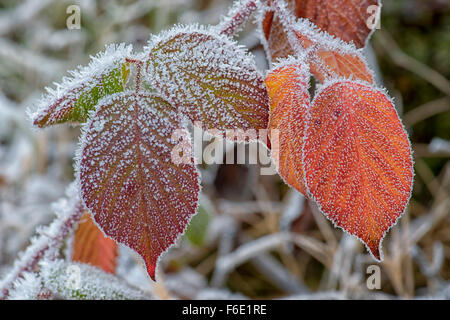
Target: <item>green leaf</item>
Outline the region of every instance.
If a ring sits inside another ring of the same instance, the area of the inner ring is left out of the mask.
[[[98,85],[94,87],[89,91],[83,92],[75,103],[71,113],[70,112],[67,116],[57,120],[56,123],[63,123],[68,121],[76,123],[84,123],[88,118],[89,112],[95,109],[95,107],[100,99],[113,94],[123,91],[129,74],[128,63],[124,63],[121,68],[114,69],[109,74],[105,75]]]
[[[74,124],[84,123],[88,118],[91,111],[94,110],[99,100],[112,94],[124,91],[129,74],[129,65],[125,59],[131,55],[131,46],[118,45],[107,46],[105,51],[94,57],[88,66],[79,68],[69,72],[72,77],[65,77],[59,85],[54,89],[47,89],[48,93],[41,98],[37,104],[36,110],[31,115],[32,120],[34,125],[41,128],[56,124],[68,122]]]
[[[185,235],[186,239],[192,244],[196,246],[203,246],[205,238],[211,218],[210,213],[202,206],[198,206],[197,213],[192,219],[186,230]]]

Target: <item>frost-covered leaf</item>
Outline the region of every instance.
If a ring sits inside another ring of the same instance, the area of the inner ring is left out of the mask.
[[[376,8],[381,9],[380,0],[287,0],[288,6],[291,11],[298,18],[305,18],[316,25],[321,31],[325,31],[334,36],[348,43],[352,43],[358,48],[364,47],[374,29],[377,16]],[[275,54],[282,51],[283,47],[288,46],[286,37],[280,38],[280,32],[281,28],[279,19],[268,6],[263,12],[261,22],[264,34],[270,45],[271,49]],[[269,0],[268,5],[272,2]]]
[[[131,287],[121,281],[116,277],[97,268],[85,264],[72,262],[67,262],[60,260],[54,261],[41,261],[40,277],[43,281],[45,287],[60,295],[65,299],[74,300],[139,300],[152,298],[139,290]]]
[[[100,101],[94,114],[84,127],[78,169],[82,198],[92,213],[96,222],[109,237],[132,248],[140,254],[145,262],[149,274],[154,280],[157,261],[161,254],[171,246],[185,229],[192,216],[196,212],[199,190],[199,176],[193,158],[189,135],[175,135],[179,131],[183,131],[173,107],[163,99],[154,95],[143,95],[130,92],[123,92]],[[184,161],[177,162],[179,158],[172,159],[172,151],[177,149],[176,156],[182,151],[176,148],[180,143],[189,146],[181,149],[189,154],[183,156]]]
[[[268,89],[270,100],[270,106],[269,135],[271,143],[272,157],[277,168],[278,172],[287,184],[293,187],[303,194],[306,194],[303,174],[302,161],[302,145],[305,126],[306,114],[310,99],[308,91],[307,79],[309,79],[309,72],[299,65],[287,64],[277,67],[267,75],[265,82]]]
[[[310,64],[312,74],[322,82],[326,80],[339,77],[352,78],[352,79],[365,81],[371,83],[373,80],[372,72],[368,67],[364,59],[360,54],[347,52],[347,53],[337,50],[328,50],[323,48],[319,48],[316,53],[314,59]]]
[[[129,74],[128,66],[125,59],[131,55],[132,47],[121,44],[117,46],[113,45],[107,46],[106,50],[93,57],[89,65],[85,67],[80,67],[76,70],[70,71],[71,77],[64,77],[61,84],[56,84],[56,89],[47,88],[47,94],[42,97],[33,111],[30,116],[34,125],[42,128],[55,124],[68,122],[74,124],[86,122],[90,111],[94,109],[98,101],[104,97],[119,92],[123,91]]]
[[[233,129],[266,129],[268,120],[268,99],[262,76],[257,70],[252,56],[226,36],[217,34],[204,28],[194,26],[185,28],[178,27],[152,39],[148,48],[149,58],[146,63],[146,74],[149,81],[155,87],[192,122],[201,122],[203,129],[216,129],[220,130]]]
[[[413,165],[409,140],[390,99],[381,91],[363,83],[347,81],[342,81],[329,84],[319,91],[308,112],[303,152],[303,161],[306,182],[308,190],[321,209],[334,224],[362,240],[377,260],[382,260],[381,241],[386,233],[404,211],[411,193],[413,178]]]
[[[295,0],[296,4],[295,13],[298,18],[306,18],[319,27],[322,31],[326,31],[332,35],[337,37],[346,42],[352,42],[356,47],[360,48],[364,47],[375,26],[376,13],[372,8],[377,9],[381,9],[381,5],[379,0]]]
[[[260,23],[261,35],[262,36],[261,41],[265,47],[268,59],[274,62],[281,58],[286,58],[291,55],[294,55],[294,51],[289,42],[288,36],[285,27],[273,10],[268,6],[261,10],[259,19]],[[291,12],[294,12],[295,4],[293,0],[287,1],[287,5]],[[266,2],[269,6],[272,1],[270,0]]]
[[[279,18],[271,11],[266,12],[266,18],[262,20],[263,37],[262,42],[264,43],[268,56],[271,61],[275,61],[279,59],[286,58],[291,55],[297,56],[298,52],[292,48],[288,36],[290,33],[294,32],[296,37],[293,41],[297,41],[301,51],[308,50],[308,59],[310,66],[311,73],[321,82],[335,78],[350,78],[369,82],[373,82],[373,76],[371,71],[366,62],[361,50],[357,49],[353,44],[349,44],[326,33],[321,31],[312,23],[304,19],[300,19],[296,21],[290,17],[282,16],[283,24],[278,20]]]
[[[370,83],[373,82],[373,77],[372,72],[368,66],[361,51],[357,49],[353,46],[337,40],[326,34],[318,33],[316,29],[306,21],[298,21],[295,26],[295,33],[302,46],[306,49],[310,49],[310,65],[311,73],[322,82],[328,79],[339,78],[350,78],[365,81]]]
[[[73,242],[72,261],[86,263],[100,268],[106,272],[114,274],[117,264],[118,249],[115,241],[104,236],[103,233],[92,220],[90,214],[86,213],[81,219],[75,234]]]

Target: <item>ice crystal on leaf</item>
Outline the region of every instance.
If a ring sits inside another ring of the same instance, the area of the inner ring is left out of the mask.
[[[132,46],[119,45],[108,45],[104,51],[93,57],[88,66],[84,67],[79,67],[77,70],[69,71],[71,77],[64,77],[61,84],[57,84],[55,89],[47,88],[47,94],[42,97],[34,108],[35,110],[30,111],[30,116],[34,125],[42,128],[55,124],[67,122],[75,124],[86,122],[89,112],[94,109],[98,101],[102,98],[111,94],[123,91],[129,72],[125,61],[126,57],[131,56]]]
[[[368,82],[373,82],[373,77],[372,72],[368,67],[364,57],[362,53],[362,49],[357,49],[353,44],[349,44],[324,32],[320,32],[315,25],[304,19],[300,19],[293,25],[294,33],[303,48],[310,50],[311,61],[310,62],[311,73],[317,77],[322,83],[327,79],[340,77],[351,78],[361,80]]]
[[[271,143],[272,158],[273,158],[279,174],[287,184],[293,187],[303,194],[306,194],[303,176],[302,160],[302,146],[305,124],[306,113],[310,100],[308,89],[309,70],[304,66],[296,64],[283,63],[274,67],[272,71],[267,75],[265,82],[268,89],[270,100],[270,106],[269,135]]]
[[[131,299],[136,300],[151,299],[152,297],[137,289],[131,287],[116,277],[97,268],[82,263],[66,262],[62,260],[48,261],[43,260],[40,264],[40,276],[43,281],[45,287],[65,299],[72,300],[120,300]]]
[[[380,0],[287,0],[287,6],[296,18],[306,18],[321,30],[346,42],[354,44],[358,48],[364,48],[374,29],[372,26],[368,25],[368,21],[372,21],[374,26],[378,17],[377,12],[372,12],[371,6],[377,7],[379,12],[381,8]],[[273,0],[269,0],[263,9],[260,21],[263,32],[266,39],[269,43],[272,51],[282,54],[287,54],[288,40],[283,32],[280,19],[271,8]],[[371,20],[372,15],[375,19]]]
[[[129,92],[123,92],[100,101],[92,118],[86,123],[82,137],[81,152],[79,156],[78,173],[83,201],[92,213],[96,222],[107,236],[130,247],[140,254],[145,262],[149,274],[154,280],[157,260],[161,254],[173,244],[186,227],[197,207],[199,191],[199,176],[195,166],[191,149],[186,162],[175,164],[171,159],[171,153],[179,141],[172,140],[172,133],[181,127],[179,117],[170,104],[159,96]],[[184,136],[185,142],[190,143],[189,137]]]
[[[41,281],[34,273],[28,272],[23,272],[22,278],[18,278],[14,283],[9,298],[11,300],[32,300],[37,298],[42,289],[42,285]]]
[[[334,8],[339,1],[330,1],[321,8],[315,8],[317,15],[312,15],[314,23],[304,18],[296,19],[294,12],[299,16],[309,15],[308,3],[317,3],[321,1],[289,2],[289,9],[283,1],[273,0],[261,12],[262,39],[269,57],[280,59],[292,55],[300,61],[295,65],[289,65],[284,62],[273,67],[266,80],[271,106],[269,128],[279,128],[280,142],[278,146],[272,144],[272,155],[280,174],[287,183],[317,202],[322,211],[338,226],[362,240],[376,259],[382,260],[381,241],[387,231],[404,211],[411,193],[413,177],[411,150],[409,140],[391,101],[384,92],[372,86],[373,76],[364,59],[360,48],[363,39],[367,39],[370,33],[345,33],[346,28],[341,28],[342,34],[332,26],[337,26],[341,18],[325,11]],[[291,76],[290,71],[307,63],[312,74],[325,84],[316,94],[310,107],[306,98],[301,93],[309,79],[307,73],[303,73],[304,77]],[[353,11],[364,7],[352,8],[346,6],[353,1],[340,1],[343,6],[343,16],[353,17]],[[318,18],[318,25],[323,27],[320,16],[329,18],[328,27],[320,29],[314,24]],[[357,34],[361,36],[358,41],[348,43],[342,40],[356,39]],[[331,36],[332,31],[336,31],[342,39]]]
[[[268,100],[263,78],[256,68],[253,57],[229,38],[202,27],[193,26],[189,27],[179,27],[152,38],[147,49],[149,58],[146,63],[146,76],[149,82],[155,87],[186,117],[194,123],[201,122],[204,129],[216,129],[225,131],[227,129],[267,129],[268,113]]]
[[[300,18],[306,18],[315,24],[320,30],[325,31],[334,36],[346,42],[354,44],[357,48],[361,48],[365,46],[376,25],[377,13],[370,10],[372,6],[378,10],[382,8],[379,0],[287,0],[290,2],[295,2],[295,15]],[[371,19],[372,15],[374,19]]]
[[[306,19],[299,19],[295,21],[292,15],[285,16],[281,16],[281,21],[268,6],[261,14],[262,41],[265,46],[267,52],[267,56],[273,61],[293,55],[298,55],[298,51],[306,51],[309,55],[311,73],[322,82],[328,79],[341,77],[357,79],[369,82],[373,82],[373,78],[372,71],[369,69],[360,49],[356,48],[353,43],[348,43],[327,33],[322,31],[314,24]],[[282,8],[287,12],[281,12],[288,14],[288,8]],[[292,47],[292,42],[296,42],[296,46]],[[296,39],[289,39],[290,36]]]
[[[2,295],[7,295],[17,277],[33,269],[45,253],[41,275],[45,286],[69,298],[121,298],[135,295],[118,286],[101,292],[91,288],[101,287],[94,275],[106,283],[109,279],[102,270],[113,274],[116,267],[117,241],[131,248],[143,258],[149,275],[155,280],[157,260],[180,237],[196,212],[200,190],[199,175],[194,161],[190,136],[184,125],[200,126],[211,134],[228,137],[228,130],[242,131],[268,128],[272,157],[280,175],[286,183],[316,202],[321,210],[338,226],[362,240],[376,259],[382,260],[381,239],[404,211],[411,193],[413,174],[410,142],[391,101],[383,91],[373,87],[374,76],[361,52],[373,30],[366,24],[370,17],[369,6],[380,6],[379,0],[288,0],[263,1],[238,1],[228,16],[216,27],[180,26],[152,37],[143,53],[133,56],[131,45],[109,45],[85,67],[80,67],[43,97],[30,115],[36,127],[45,127],[59,123],[84,123],[76,167],[81,200],[75,195],[71,216],[49,227],[52,243],[40,237],[25,254],[26,259],[16,264],[3,286]],[[94,282],[77,291],[64,287],[66,263],[56,259],[62,239],[70,230],[58,233],[56,227],[73,228],[85,210],[91,212],[93,221],[86,215],[75,234],[72,259],[99,267],[82,266]],[[230,38],[256,10],[260,6],[259,24],[261,39],[270,62],[276,62],[264,78],[257,69],[252,55]],[[201,214],[186,236],[194,243],[201,243],[204,235],[194,229],[207,226],[207,216]],[[311,103],[309,92],[311,73],[323,84]],[[27,276],[24,282],[16,282],[17,286],[30,287],[30,295],[36,295],[37,279]],[[130,71],[135,71],[134,92],[125,88]],[[245,141],[253,139],[247,134],[234,134],[232,140]],[[24,262],[33,261],[31,266]]]
[[[326,84],[317,94],[308,111],[303,150],[303,165],[306,184],[309,192],[324,213],[339,227],[362,240],[377,260],[382,260],[381,241],[388,230],[403,213],[410,197],[413,179],[413,168],[412,155],[409,140],[391,100],[383,92],[364,83],[343,80]]]

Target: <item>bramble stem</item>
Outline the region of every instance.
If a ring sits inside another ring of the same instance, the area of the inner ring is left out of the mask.
[[[249,18],[256,9],[259,3],[259,0],[237,0],[229,11],[227,15],[217,26],[219,33],[224,35],[231,36],[239,32],[242,26]]]
[[[0,300],[6,299],[9,295],[15,281],[22,276],[26,272],[32,272],[44,256],[51,260],[56,258],[60,247],[63,241],[73,230],[79,221],[84,211],[84,207],[75,191],[70,194],[68,192],[68,199],[62,199],[59,208],[64,212],[58,212],[57,217],[46,229],[39,230],[40,236],[32,240],[31,244],[20,257],[16,260],[12,269],[0,283]]]
[[[141,75],[143,63],[143,61],[137,59],[127,58],[126,57],[126,62],[135,64],[136,66],[135,88],[135,90],[137,94],[140,90],[140,86],[142,81]]]

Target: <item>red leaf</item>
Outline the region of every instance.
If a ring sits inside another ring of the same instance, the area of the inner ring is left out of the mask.
[[[362,240],[376,259],[382,260],[381,242],[385,234],[403,213],[410,197],[413,179],[413,165],[409,140],[392,103],[383,92],[361,83],[342,81],[326,86],[316,97],[308,113],[303,152],[303,161],[307,186],[310,193],[314,197],[322,211],[339,227]]]
[[[305,126],[305,119],[306,111],[309,105],[309,97],[307,81],[309,77],[298,65],[287,65],[279,68],[275,67],[273,71],[268,74],[265,82],[268,89],[271,107],[269,123],[269,136],[271,144],[272,156],[279,173],[286,183],[296,189],[303,194],[306,194],[305,190],[304,176],[302,164],[302,144]]]
[[[86,213],[81,219],[75,234],[73,245],[72,261],[86,263],[101,268],[106,272],[114,274],[117,263],[118,250],[116,242],[104,236],[102,232],[92,220],[90,214]]]
[[[150,277],[155,280],[155,268],[160,255],[171,246],[184,231],[189,221],[196,211],[199,192],[199,176],[193,160],[189,136],[181,135],[188,154],[184,154],[186,161],[176,164],[172,157],[173,150],[178,150],[180,142],[173,137],[178,132],[187,133],[181,127],[176,113],[171,105],[160,97],[152,95],[143,95],[127,92],[114,95],[109,99],[100,102],[95,113],[85,127],[82,139],[82,144],[78,170],[82,197],[86,205],[92,213],[96,222],[109,237],[132,248],[140,254],[144,260]]]

